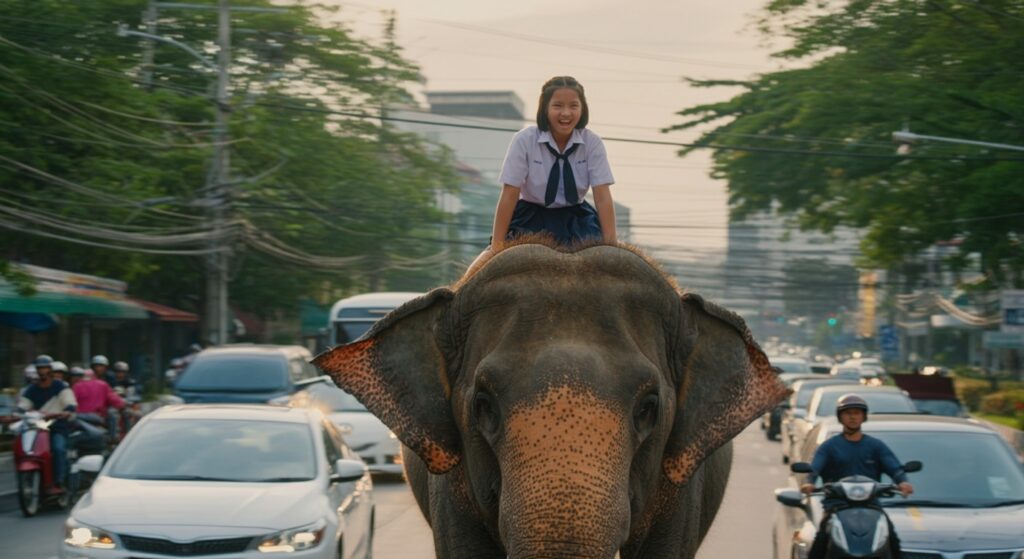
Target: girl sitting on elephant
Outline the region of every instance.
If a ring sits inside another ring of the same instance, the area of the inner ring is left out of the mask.
[[[560,76],[549,80],[542,86],[535,126],[526,127],[514,136],[507,152],[500,177],[503,187],[496,209],[493,227],[492,246],[499,251],[505,241],[525,234],[543,232],[550,233],[558,243],[567,245],[590,240],[602,240],[607,243],[616,243],[616,228],[614,210],[609,187],[614,181],[603,142],[599,136],[587,128],[589,111],[583,87],[574,77]],[[593,188],[596,210],[583,197]]]

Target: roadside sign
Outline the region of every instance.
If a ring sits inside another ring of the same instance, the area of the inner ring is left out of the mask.
[[[1002,319],[1001,332],[1006,333],[1015,332],[1020,333],[1024,333],[1024,290],[1002,290],[1001,295],[1001,313]]]
[[[884,361],[896,361],[899,357],[899,340],[895,326],[891,325],[883,325],[878,327],[877,331],[878,335],[878,345]]]
[[[1009,332],[985,331],[983,334],[983,347],[987,349],[1024,349],[1024,332]]]

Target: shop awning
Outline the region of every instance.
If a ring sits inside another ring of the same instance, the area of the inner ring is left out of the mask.
[[[157,303],[138,299],[130,299],[130,301],[142,307],[155,318],[163,322],[190,322],[194,323],[199,322],[199,315]]]
[[[19,313],[37,313],[67,315],[76,314],[107,318],[138,319],[145,319],[149,317],[147,310],[138,304],[122,298],[84,295],[57,292],[39,291],[33,296],[21,296],[10,284],[0,283],[0,311]]]

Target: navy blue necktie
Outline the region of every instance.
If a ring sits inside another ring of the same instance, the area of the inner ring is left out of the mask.
[[[559,163],[561,160],[562,176],[564,184],[564,191],[566,203],[573,204],[578,203],[579,198],[572,168],[568,158],[581,144],[574,144],[563,153],[560,153],[548,143],[544,143],[545,147],[555,156],[555,161],[550,171],[548,179],[545,197],[545,206],[549,206],[554,203],[556,198],[559,180]]]

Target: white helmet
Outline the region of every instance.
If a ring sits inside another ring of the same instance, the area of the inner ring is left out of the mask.
[[[67,365],[61,361],[54,361],[52,365],[52,370],[55,372],[60,372],[67,373],[68,369]]]
[[[92,357],[90,364],[93,365],[98,365],[109,366],[109,361],[106,356],[102,355],[96,355]]]
[[[23,372],[26,381],[30,382],[34,382],[39,379],[39,375],[34,365],[30,364],[31,365],[26,366]]]

